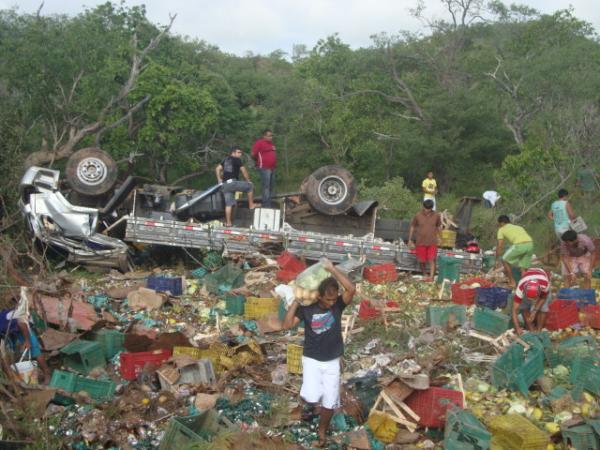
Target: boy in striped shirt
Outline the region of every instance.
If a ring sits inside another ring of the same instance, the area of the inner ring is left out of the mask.
[[[550,277],[548,273],[542,269],[538,268],[530,268],[525,271],[518,283],[514,293],[512,311],[512,317],[516,332],[520,335],[523,331],[518,320],[519,311],[522,315],[526,326],[529,331],[539,331],[544,327],[547,314],[551,300],[551,292]]]

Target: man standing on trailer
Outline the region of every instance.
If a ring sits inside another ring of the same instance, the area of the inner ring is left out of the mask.
[[[273,133],[271,129],[265,129],[262,133],[262,137],[256,141],[252,148],[251,156],[255,161],[260,175],[262,188],[261,203],[261,207],[272,208],[271,200],[273,192],[275,171],[277,160],[276,150],[273,142]]]
[[[437,249],[437,238],[442,225],[440,214],[433,210],[434,204],[430,198],[423,202],[423,209],[415,215],[410,224],[408,243],[410,247],[416,246],[416,256],[421,268],[423,274],[426,274],[426,266],[429,262],[429,277],[424,279],[424,281],[433,281],[436,267]],[[413,245],[412,237],[416,231],[416,241]]]

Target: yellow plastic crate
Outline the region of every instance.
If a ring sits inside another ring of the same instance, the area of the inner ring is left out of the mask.
[[[591,281],[591,288],[593,289],[600,290],[600,278],[592,278]]]
[[[175,346],[173,348],[173,356],[181,355],[185,355],[197,360],[204,359],[210,359],[216,372],[222,372],[222,366],[220,363],[220,357],[227,353],[227,347],[222,344],[214,344],[209,348],[205,349],[201,349],[193,347]]]
[[[449,230],[441,230],[439,234],[439,247],[448,248],[454,248],[456,243],[456,238],[457,234],[455,231]]]
[[[496,416],[487,421],[488,428],[492,432],[494,444],[499,444],[506,450],[545,450],[550,442],[550,436],[538,428],[526,418],[517,414],[510,414],[502,416]]]
[[[267,298],[251,297],[247,297],[245,305],[245,310],[244,315],[245,319],[252,320],[260,319],[268,315],[273,313],[278,314],[279,306],[279,300],[276,298]]]
[[[295,344],[287,344],[287,365],[288,373],[297,374],[302,374],[302,364],[303,346]]]

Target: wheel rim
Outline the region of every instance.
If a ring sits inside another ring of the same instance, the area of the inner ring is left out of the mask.
[[[348,190],[346,182],[341,178],[337,176],[329,176],[320,181],[318,189],[319,198],[328,205],[337,205],[343,202],[347,196]]]
[[[90,157],[82,160],[77,167],[77,176],[82,182],[88,185],[97,185],[103,182],[106,178],[108,174],[108,169],[106,164],[98,158]]]

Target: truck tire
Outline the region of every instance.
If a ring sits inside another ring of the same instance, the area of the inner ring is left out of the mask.
[[[302,191],[313,209],[327,215],[338,215],[343,213],[349,209],[355,201],[357,192],[355,180],[350,172],[340,166],[334,165],[330,165],[319,168],[308,177],[302,184]]]
[[[117,179],[118,171],[116,163],[109,154],[98,148],[84,148],[73,153],[69,159],[66,166],[66,178],[73,190],[81,194],[89,196],[99,196],[105,194],[113,188]]]

